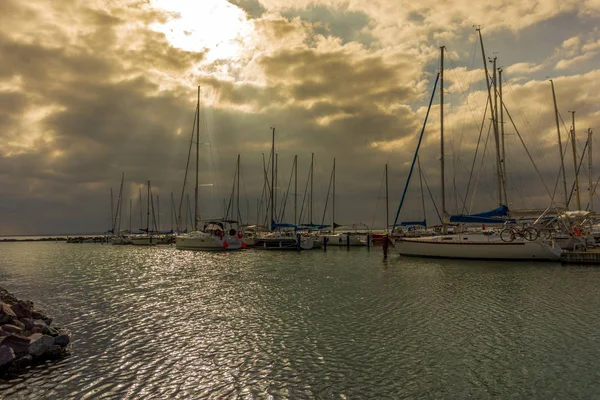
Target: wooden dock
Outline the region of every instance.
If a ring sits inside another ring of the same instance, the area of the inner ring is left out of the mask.
[[[596,265],[600,265],[600,248],[595,248],[593,249],[589,249],[585,251],[580,251],[564,252],[561,256],[561,260],[560,258],[562,264],[579,264]]]

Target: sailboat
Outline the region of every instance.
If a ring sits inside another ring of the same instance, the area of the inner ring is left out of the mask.
[[[442,216],[442,235],[436,236],[409,238],[399,238],[395,243],[394,250],[404,256],[411,256],[445,258],[478,259],[509,260],[543,260],[554,261],[559,260],[562,249],[540,239],[534,240],[528,240],[523,237],[517,237],[510,241],[505,241],[494,231],[488,231],[447,234],[447,216],[445,201],[444,174],[443,100],[443,69],[444,47],[441,48],[440,72],[436,81],[414,159],[411,168],[412,172],[435,92],[438,80],[440,77],[440,104],[441,150]],[[505,222],[502,218],[508,216],[508,208],[501,205],[496,215],[484,213],[457,217],[456,222],[486,223],[495,222]],[[500,164],[499,146],[496,142],[499,194],[501,198],[501,180],[503,176]],[[406,188],[394,222],[395,227],[406,192]],[[488,83],[488,100],[491,107],[490,85]],[[487,66],[486,67],[486,80],[488,79]],[[497,124],[493,127],[497,130]]]
[[[195,183],[195,208],[193,225],[194,231],[178,235],[175,240],[176,248],[182,250],[209,250],[213,251],[236,250],[246,246],[243,240],[243,234],[232,228],[228,229],[226,228],[238,222],[226,219],[212,219],[201,221],[205,224],[200,228],[198,189],[199,189],[198,173],[199,165],[199,147],[200,93],[200,85],[198,88],[198,98],[195,118],[196,126],[196,160]],[[182,191],[182,200],[183,198],[183,189]]]
[[[320,235],[320,238],[326,240],[328,246],[367,246],[367,235],[359,232],[346,230],[336,233],[334,230],[340,226],[335,223],[335,157],[333,161],[332,178],[333,189],[332,196],[332,224],[330,233],[324,233]]]
[[[275,166],[275,128],[271,126],[272,134],[271,163],[271,174],[269,199],[269,218],[270,220],[268,232],[258,234],[255,241],[254,247],[258,249],[269,250],[307,250],[313,248],[314,244],[313,238],[308,236],[304,236],[296,232],[297,227],[296,224],[282,223],[275,222],[275,187],[276,183]]]
[[[147,208],[146,229],[141,229],[144,233],[131,236],[129,241],[132,245],[139,246],[152,246],[157,244],[156,238],[154,238],[151,232],[150,225],[150,206],[151,196],[150,181],[148,181],[147,186]],[[140,195],[140,213],[141,211],[141,193]]]

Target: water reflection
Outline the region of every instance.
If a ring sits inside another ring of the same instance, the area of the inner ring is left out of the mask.
[[[428,260],[391,256],[383,263],[380,249],[330,249],[326,252],[275,253],[252,251],[225,253],[181,252],[170,247],[140,248],[44,243],[6,243],[1,249],[7,260],[0,268],[3,285],[21,296],[30,298],[74,332],[73,353],[60,362],[32,368],[24,377],[0,384],[0,392],[6,398],[96,398],[107,397],[148,398],[187,397],[309,398],[338,397],[360,398],[445,397],[592,397],[598,390],[598,347],[594,338],[600,324],[596,311],[600,302],[595,294],[600,278],[600,270],[585,268],[565,268],[555,264]],[[586,384],[571,385],[575,378]]]

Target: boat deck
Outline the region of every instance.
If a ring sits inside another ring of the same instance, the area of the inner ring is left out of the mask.
[[[596,265],[600,265],[600,248],[594,248],[584,251],[580,251],[564,252],[561,256],[561,260],[560,258],[562,264],[579,264]]]

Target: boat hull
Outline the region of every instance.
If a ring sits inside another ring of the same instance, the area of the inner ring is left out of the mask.
[[[206,234],[186,235],[177,236],[175,240],[176,249],[183,250],[217,251],[226,251],[237,250],[243,247],[244,243],[242,239],[235,236],[223,236],[222,238],[216,235]]]
[[[455,237],[443,236],[428,238],[403,238],[396,241],[394,247],[395,251],[401,255],[406,256],[463,259],[508,260],[528,260],[559,261],[562,250],[558,247],[539,241],[521,241],[505,242],[498,240],[473,240],[468,242],[467,236]]]

